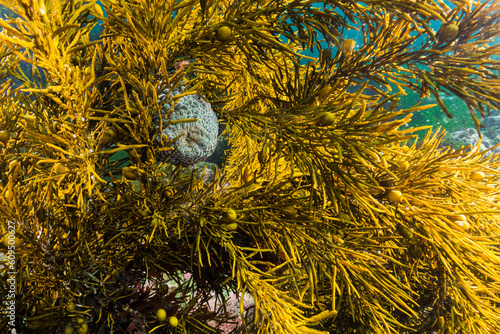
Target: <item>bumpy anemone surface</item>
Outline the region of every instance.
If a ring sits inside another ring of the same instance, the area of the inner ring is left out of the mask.
[[[168,162],[173,164],[190,165],[206,160],[214,151],[217,145],[218,131],[218,119],[216,114],[212,109],[210,103],[206,102],[198,93],[193,94],[181,97],[174,106],[174,110],[169,119],[175,121],[183,119],[199,119],[194,122],[183,122],[176,124],[170,124],[162,130],[162,134],[168,136],[168,139],[179,137],[174,144],[176,149],[173,153],[169,152],[162,152],[157,159],[162,161],[168,158]],[[159,100],[169,99],[184,92],[184,86],[173,90],[169,95],[167,91],[159,95]],[[168,112],[172,106],[171,102],[164,104],[164,114]],[[164,124],[168,121],[164,119]]]

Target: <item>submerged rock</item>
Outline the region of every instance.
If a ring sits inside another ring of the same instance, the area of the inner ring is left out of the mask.
[[[485,119],[483,123],[487,128],[491,127],[500,126],[500,116],[490,116]]]
[[[472,128],[466,128],[466,129],[458,131],[453,132],[450,134],[454,141],[456,146],[459,147],[463,146],[476,145],[479,139],[479,136],[476,130]],[[481,150],[485,150],[491,147],[492,145],[489,138],[483,136],[481,143]]]

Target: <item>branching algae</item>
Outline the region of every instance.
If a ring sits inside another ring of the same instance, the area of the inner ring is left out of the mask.
[[[401,109],[398,102],[410,92],[433,97],[446,115],[452,117],[439,92],[463,99],[480,132],[481,120],[500,107],[499,49],[500,1],[431,0],[343,1],[104,0],[100,3],[78,0],[0,0],[0,4],[13,11],[0,21],[0,204],[3,262],[0,284],[2,300],[1,332],[34,333],[218,333],[248,333],[494,333],[500,332],[499,162],[496,156],[472,146],[453,151],[439,146],[444,133],[436,128],[417,141],[415,128],[407,127],[413,113],[425,113],[426,104]],[[184,96],[196,96],[197,103],[215,110],[229,144],[224,164],[210,181],[168,157],[181,150],[179,138],[196,145],[205,133],[202,125],[193,136],[182,131],[169,138],[170,127],[199,121],[195,113],[180,119],[171,117]],[[229,312],[227,302],[238,295],[240,315]]]

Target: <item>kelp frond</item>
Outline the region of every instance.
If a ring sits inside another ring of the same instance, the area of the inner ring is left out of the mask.
[[[479,132],[482,120],[500,107],[498,24],[500,1],[304,1],[143,0],[63,1],[0,1],[9,11],[0,21],[0,214],[2,263],[0,289],[7,302],[0,307],[3,314],[14,308],[16,315],[0,320],[0,329],[20,332],[139,333],[492,333],[500,331],[499,180],[500,163],[493,148],[482,152],[480,144],[454,149],[443,146],[444,131],[427,126],[410,126],[413,117],[429,112],[423,98],[432,97],[447,117],[453,117],[443,93],[463,100]],[[168,158],[179,150],[178,141],[163,132],[169,127],[197,122],[198,118],[171,118],[189,95],[209,103],[221,122],[219,145],[228,148],[219,167],[173,165]],[[403,101],[416,93],[422,101],[411,105]]]

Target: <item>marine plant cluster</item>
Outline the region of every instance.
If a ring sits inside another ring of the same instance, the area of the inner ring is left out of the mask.
[[[499,177],[500,163],[495,155],[472,146],[455,149],[438,147],[445,133],[437,128],[407,126],[413,114],[425,115],[425,102],[403,109],[399,102],[411,91],[433,99],[447,117],[454,117],[440,97],[447,93],[464,101],[479,133],[485,117],[500,108],[499,54],[500,0],[418,0],[313,1],[303,0],[101,0],[0,0],[12,13],[0,20],[0,219],[4,259],[0,272],[1,332],[34,333],[360,333],[498,333],[500,329]],[[168,159],[182,148],[164,130],[174,125],[197,122],[197,118],[175,119],[171,117],[182,98],[196,94],[216,112],[228,146],[224,163],[211,178]],[[357,30],[360,39],[347,38],[347,32]],[[417,139],[416,132],[425,129],[427,134]],[[229,310],[230,302],[240,310],[236,313]]]

